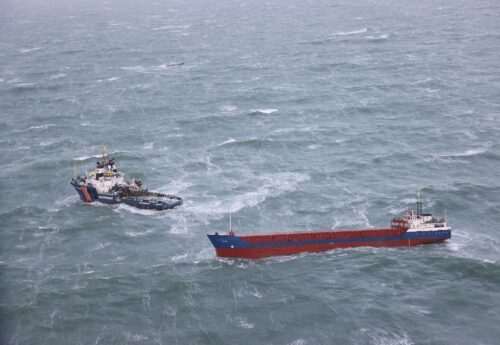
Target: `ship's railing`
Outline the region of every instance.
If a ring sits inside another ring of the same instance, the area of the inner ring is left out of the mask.
[[[403,219],[399,218],[393,218],[391,221],[391,227],[394,228],[408,228],[409,226],[407,221]]]

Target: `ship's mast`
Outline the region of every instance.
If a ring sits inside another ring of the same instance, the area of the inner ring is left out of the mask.
[[[417,216],[421,216],[422,214],[422,203],[420,197],[420,190],[418,186],[417,187],[417,200],[416,204],[417,208],[416,213],[417,211]]]
[[[228,234],[229,236],[233,236],[234,234],[234,232],[232,228],[232,215],[233,214],[229,213],[229,230]]]
[[[107,152],[106,146],[105,148],[104,146],[100,148],[100,152],[102,156],[103,161],[103,165],[106,160]]]

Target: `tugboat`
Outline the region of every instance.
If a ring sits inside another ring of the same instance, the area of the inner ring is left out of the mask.
[[[106,147],[101,148],[101,158],[96,164],[96,169],[84,176],[76,176],[76,171],[74,171],[74,176],[71,181],[71,185],[75,188],[81,200],[87,203],[95,202],[95,201],[107,204],[116,204],[123,203],[140,209],[161,210],[171,209],[183,204],[183,200],[179,197],[172,195],[149,191],[143,187],[140,179],[125,180],[124,174],[118,171],[115,164],[114,158],[108,158]]]
[[[340,248],[367,246],[377,247],[412,246],[423,244],[439,243],[451,238],[451,229],[443,217],[435,218],[430,214],[422,214],[422,204],[419,193],[417,193],[417,206],[416,211],[410,210],[401,218],[392,218],[391,227],[379,228],[320,231],[281,233],[237,236],[231,227],[231,219],[228,234],[219,234],[207,235],[212,244],[215,248],[217,256],[222,257],[257,259],[272,256],[289,255],[307,252],[320,252]]]

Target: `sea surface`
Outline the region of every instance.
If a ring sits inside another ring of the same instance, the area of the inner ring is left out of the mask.
[[[304,345],[325,344],[396,345],[419,344],[500,344],[500,2],[495,0],[349,1],[328,0],[143,1],[9,0],[0,2],[0,344],[222,344]],[[421,189],[425,211],[446,216],[454,234],[446,243],[408,248],[359,248],[250,261],[218,259],[205,234],[228,229],[229,212],[237,234],[300,230],[384,227],[415,204],[417,187]],[[141,178],[149,189],[179,195],[186,201],[182,207],[162,212],[139,210],[124,206],[84,205],[70,185],[74,164],[79,175],[94,168],[101,146],[106,146],[127,178]]]

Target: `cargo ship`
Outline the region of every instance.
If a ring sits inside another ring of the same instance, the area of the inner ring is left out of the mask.
[[[207,235],[216,250],[216,255],[220,257],[256,259],[272,256],[290,255],[308,252],[320,252],[340,248],[358,247],[362,246],[379,247],[412,246],[423,244],[439,243],[451,238],[451,227],[448,226],[444,217],[435,218],[430,214],[422,212],[422,204],[418,194],[416,211],[410,210],[401,218],[393,218],[390,227],[384,228],[376,228],[341,230],[317,231],[310,231],[236,236],[230,225],[228,234],[219,234]]]
[[[98,202],[106,204],[116,204],[123,203],[136,208],[155,210],[159,211],[173,208],[183,204],[183,200],[177,196],[150,191],[142,186],[142,181],[139,179],[126,180],[123,173],[117,170],[114,158],[108,158],[106,149],[101,147],[101,158],[96,164],[96,169],[85,175],[81,176],[77,176],[75,167],[74,175],[71,181],[71,185],[75,188],[81,200],[87,203]]]

